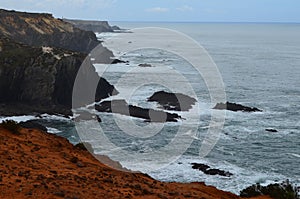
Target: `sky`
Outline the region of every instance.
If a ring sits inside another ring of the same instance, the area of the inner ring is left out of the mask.
[[[178,22],[182,21],[187,22],[295,22],[300,23],[300,0],[0,0],[0,8],[32,12],[44,12],[51,13],[58,18],[86,19],[95,20],[122,21],[163,21]]]

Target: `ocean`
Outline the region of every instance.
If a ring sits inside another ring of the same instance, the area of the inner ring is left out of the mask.
[[[157,91],[170,89],[163,85],[152,83],[161,78],[171,82],[177,87],[184,85],[181,79],[170,73],[169,69],[175,70],[185,78],[191,86],[198,101],[194,107],[197,111],[178,113],[188,120],[175,123],[149,124],[140,119],[106,113],[98,113],[102,120],[100,126],[104,133],[105,137],[111,144],[109,148],[104,148],[102,137],[93,139],[93,135],[78,135],[74,122],[44,115],[47,119],[39,120],[54,133],[67,138],[73,143],[77,143],[80,139],[90,142],[97,153],[105,154],[118,161],[128,169],[139,170],[148,174],[157,180],[183,182],[204,182],[217,188],[239,194],[241,190],[255,183],[269,184],[275,182],[280,182],[288,179],[293,183],[300,185],[300,81],[300,24],[262,23],[154,23],[129,22],[110,22],[115,25],[128,29],[133,29],[131,33],[107,33],[97,34],[98,38],[104,41],[104,47],[107,40],[116,38],[121,34],[136,34],[133,28],[156,27],[172,29],[187,35],[204,47],[217,66],[223,81],[227,101],[255,107],[264,110],[259,113],[250,113],[225,111],[225,122],[215,145],[206,157],[199,156],[199,151],[207,133],[210,120],[214,111],[209,91],[205,83],[205,78],[201,77],[188,62],[177,55],[160,49],[142,49],[127,53],[119,58],[130,62],[109,66],[102,75],[111,83],[117,86],[120,94],[111,98],[118,99],[130,97],[129,103],[143,107],[157,108],[157,104],[153,102],[147,102],[147,98]],[[210,176],[192,168],[191,163],[204,163],[212,167],[231,172],[233,177]],[[166,146],[174,144],[172,140],[177,139],[176,134],[180,131],[181,125],[192,126],[197,128],[195,135],[185,135],[178,138],[176,145],[167,150],[162,150]],[[89,124],[85,127],[93,131],[100,127]],[[106,66],[95,64],[96,71],[100,71]],[[154,66],[142,68],[137,65],[147,63]],[[276,133],[266,132],[267,128],[277,129]],[[154,170],[151,164],[164,165]],[[172,158],[168,159],[168,155],[160,152],[175,154]],[[149,77],[144,74],[154,74]],[[150,130],[148,135],[145,129]],[[127,82],[122,82],[123,77]],[[139,85],[142,80],[143,84]]]

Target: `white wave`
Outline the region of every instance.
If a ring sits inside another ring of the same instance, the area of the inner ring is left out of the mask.
[[[66,118],[65,116],[61,115],[56,115],[42,114],[43,115],[39,115],[44,119],[54,120],[69,121],[70,121],[71,118]]]
[[[237,194],[243,189],[247,187],[257,183],[268,184],[276,182],[287,178],[281,175],[269,173],[262,173],[260,172],[242,168],[225,161],[212,161],[208,159],[198,159],[195,157],[183,156],[178,160],[167,167],[163,169],[149,173],[149,175],[156,179],[163,181],[189,182],[204,182],[209,185],[216,186],[217,188]],[[193,162],[206,164],[210,166],[211,168],[215,168],[231,172],[234,175],[230,177],[214,176],[206,175],[200,171],[193,169],[191,164]]]
[[[292,153],[285,153],[288,155],[295,157],[300,158],[300,154]]]
[[[29,115],[26,115],[22,116],[18,116],[4,117],[0,118],[0,122],[2,122],[6,120],[12,120],[16,122],[25,122],[31,120],[38,119],[34,116]]]
[[[46,127],[48,132],[53,134],[57,134],[61,132],[63,132],[55,128],[50,127]]]

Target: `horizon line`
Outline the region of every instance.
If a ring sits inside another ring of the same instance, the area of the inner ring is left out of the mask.
[[[255,24],[253,23],[260,24],[296,24],[300,24],[300,22],[296,22],[282,21],[283,22],[279,21],[153,21],[147,20],[143,21],[127,20],[106,20],[109,22],[121,22],[138,23],[244,23]],[[87,19],[82,19],[85,20],[89,20]]]

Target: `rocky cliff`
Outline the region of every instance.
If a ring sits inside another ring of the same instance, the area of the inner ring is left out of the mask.
[[[58,19],[53,18],[51,14],[44,14],[30,13],[0,10],[0,115],[13,115],[37,113],[43,112],[52,113],[59,113],[69,115],[72,102],[72,97],[73,85],[77,74],[80,67],[88,53],[96,46],[103,53],[101,59],[97,59],[98,62],[107,63],[111,63],[112,52],[101,46],[94,33],[86,31],[73,27],[73,25]],[[99,81],[95,99],[99,100],[114,94],[114,87],[108,83],[105,79],[99,77],[91,63],[86,63],[83,71],[82,88],[83,96],[88,93],[91,82]]]
[[[97,39],[94,33],[90,31],[85,31],[75,27],[71,24],[59,19],[54,18],[51,14],[45,14],[31,13],[11,11],[0,9],[0,35],[7,37],[15,41],[23,43],[28,45],[41,46],[49,46],[61,48],[79,52],[88,53],[100,43]],[[110,51],[106,49],[110,54],[111,58],[113,55]]]
[[[116,26],[111,27],[107,21],[98,21],[82,20],[64,19],[63,19],[64,21],[72,24],[76,27],[83,30],[97,32],[99,33],[104,32],[114,32],[115,29],[119,30],[120,28]]]
[[[72,103],[72,97],[73,85],[78,71],[86,55],[81,53],[75,52],[49,47],[34,47],[23,44],[17,43],[7,38],[0,38],[0,94],[0,102],[4,106],[0,106],[0,110],[2,115],[26,114],[35,112],[37,113],[44,112],[53,113],[70,114],[70,110]],[[92,64],[86,66],[82,80],[83,86],[82,92],[89,92],[88,88],[90,87],[91,82],[99,82],[95,98],[97,101],[114,94],[114,87],[108,83],[105,79],[99,78]]]

